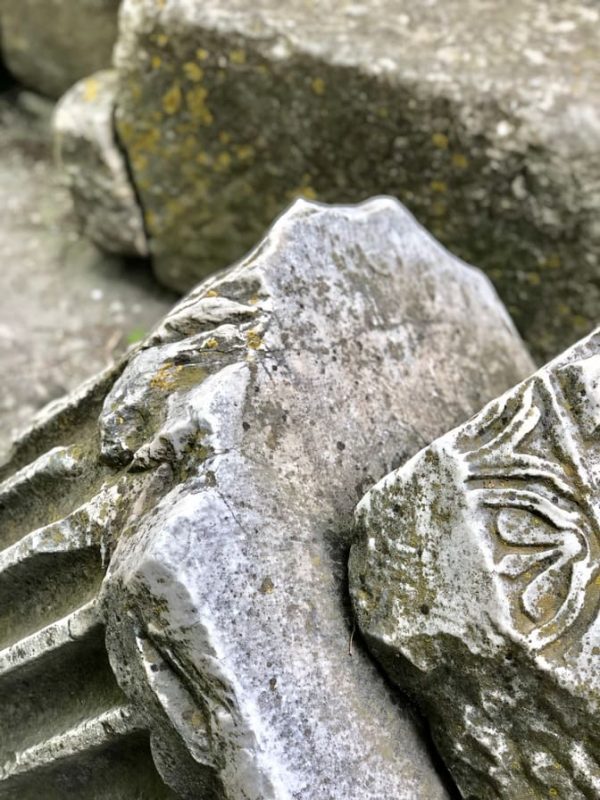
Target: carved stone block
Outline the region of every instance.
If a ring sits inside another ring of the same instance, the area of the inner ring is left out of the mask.
[[[351,591],[358,622],[370,647],[395,681],[415,695],[429,719],[435,739],[464,796],[480,800],[553,797],[590,800],[600,796],[600,331],[595,332],[525,381],[490,404],[468,422],[434,442],[398,470],[384,478],[363,498],[356,513],[361,535],[349,558]]]
[[[183,799],[295,800],[440,800],[448,795],[416,726],[353,634],[346,589],[346,567],[354,505],[367,486],[532,369],[528,355],[486,277],[446,253],[395,200],[380,198],[356,207],[328,207],[299,201],[277,222],[262,243],[240,264],[197,287],[119,367],[45,413],[19,444],[0,495],[0,694],[0,730],[10,729],[10,739],[0,741],[0,797],[32,798],[42,785],[48,798],[163,797],[142,785],[159,779],[148,766],[151,754],[165,783]],[[64,676],[78,674],[78,692]]]

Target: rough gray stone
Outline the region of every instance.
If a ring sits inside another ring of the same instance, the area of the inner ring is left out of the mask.
[[[600,527],[598,426],[600,422],[600,333],[599,329],[524,382],[484,408],[477,416],[430,445],[397,471],[384,478],[362,499],[357,512],[361,535],[350,557],[350,588],[360,629],[393,680],[415,695],[430,720],[433,735],[464,796],[480,800],[551,797],[592,800],[600,796]]]
[[[383,197],[357,207],[326,207],[299,201],[278,221],[260,245],[240,264],[201,285],[179,304],[144,343],[108,374],[45,412],[21,440],[0,492],[2,529],[0,621],[1,659],[12,676],[9,757],[4,777],[5,797],[18,780],[32,791],[58,772],[65,787],[82,772],[93,745],[97,759],[109,744],[117,754],[142,731],[150,731],[153,758],[164,780],[183,798],[332,800],[435,799],[448,796],[412,719],[353,634],[346,588],[346,567],[354,504],[365,487],[530,370],[532,364],[487,279],[440,248],[399,204]],[[101,624],[122,696],[107,672],[93,667],[76,698],[58,679],[51,693],[30,677],[44,675],[48,657],[61,674],[68,668],[65,631],[75,631],[88,663],[106,664],[106,657],[90,659],[91,641],[101,650]],[[105,797],[93,792],[114,780],[105,765],[87,773],[91,784],[76,797]],[[18,708],[33,708],[40,693],[50,707],[25,725]],[[84,713],[89,736],[81,743],[75,708]],[[56,763],[57,746],[65,742],[72,759]],[[126,778],[120,777],[113,796],[126,796]],[[13,688],[27,670],[29,688]],[[146,773],[142,766],[132,771],[138,783]],[[43,623],[53,636],[36,634]]]
[[[7,66],[17,79],[27,86],[48,96],[57,98],[78,80],[98,70],[110,66],[113,46],[117,37],[117,18],[120,0],[3,0],[0,4],[0,30],[2,55]]]
[[[0,391],[0,463],[4,458],[14,432],[29,423],[34,413],[50,401],[70,391],[123,353],[132,341],[140,341],[173,304],[177,296],[156,284],[147,265],[105,255],[79,234],[70,194],[62,184],[62,174],[53,163],[51,126],[52,104],[29,92],[21,91],[0,96],[0,362],[2,366],[2,383]]]
[[[120,79],[116,121],[145,213],[158,277],[173,288],[189,288],[197,278],[231,262],[255,242],[271,219],[296,195],[333,202],[354,202],[382,192],[400,198],[449,249],[488,272],[533,351],[546,361],[594,326],[600,302],[598,205],[600,178],[600,63],[597,34],[600,12],[595,2],[579,0],[558,3],[518,0],[493,5],[488,0],[415,3],[404,0],[314,0],[255,0],[164,0],[125,0],[116,58]]]
[[[141,210],[128,175],[126,162],[116,140],[113,122],[114,100],[117,78],[113,70],[104,70],[77,83],[61,99],[56,108],[54,119],[55,142],[59,165],[63,168],[73,199],[82,232],[106,252],[131,256],[148,256],[148,250]]]

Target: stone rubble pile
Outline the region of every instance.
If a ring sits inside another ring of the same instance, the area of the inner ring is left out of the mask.
[[[142,341],[76,391],[44,408],[15,442],[0,483],[0,800],[144,798],[160,800],[434,800],[460,796],[467,800],[598,800],[600,786],[600,328],[538,370],[488,277],[445,249],[438,239],[491,274],[536,355],[555,355],[597,318],[598,69],[592,29],[600,14],[591,5],[570,0],[558,10],[526,0],[490,10],[488,3],[434,3],[402,13],[391,0],[370,3],[150,0],[79,4],[59,0],[45,36],[33,18],[34,0],[18,6],[4,0],[0,13],[4,57],[13,74],[60,99],[53,116],[57,155],[86,236],[108,252],[150,257],[157,276],[168,286],[190,291]],[[61,45],[80,12],[99,31]],[[392,196],[350,203],[383,192],[404,198],[437,240]]]

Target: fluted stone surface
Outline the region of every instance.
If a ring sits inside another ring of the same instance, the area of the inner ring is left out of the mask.
[[[371,648],[395,682],[414,694],[430,721],[435,739],[464,796],[481,800],[554,797],[592,800],[600,795],[600,519],[598,426],[600,422],[600,334],[598,330],[525,381],[487,406],[473,419],[434,442],[397,471],[386,477],[363,498],[356,513],[361,534],[350,558],[350,586],[359,626]]]
[[[122,364],[44,414],[18,444],[2,496],[5,519],[0,562],[7,649],[0,652],[16,681],[24,668],[43,676],[46,664],[77,653],[62,646],[69,633],[105,647],[119,687],[111,682],[105,658],[82,686],[80,705],[60,701],[66,691],[59,672],[47,715],[35,728],[10,706],[11,749],[20,771],[9,760],[0,787],[8,797],[18,781],[31,792],[56,774],[74,797],[93,797],[113,780],[104,763],[88,773],[87,795],[77,783],[94,753],[138,747],[139,768],[118,776],[118,789],[141,781],[154,779],[147,769],[147,736],[162,780],[181,798],[335,800],[440,800],[448,795],[415,722],[353,634],[345,581],[354,503],[368,485],[531,370],[530,359],[486,277],[447,254],[395,201],[383,198],[355,207],[328,207],[299,201],[275,225],[258,247],[238,265],[197,287]],[[34,708],[38,683],[32,682],[12,695],[24,706]],[[90,701],[95,726],[82,740],[77,717]],[[52,731],[60,731],[73,757],[60,760]],[[20,601],[10,599],[16,585],[30,599],[26,614]],[[44,565],[47,579],[39,588],[34,577]]]

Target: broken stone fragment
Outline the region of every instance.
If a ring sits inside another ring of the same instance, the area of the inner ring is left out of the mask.
[[[600,333],[599,329],[531,377],[491,403],[469,421],[434,442],[368,492],[356,510],[361,539],[350,550],[350,588],[358,623],[368,645],[394,681],[415,696],[429,720],[435,741],[464,796],[480,800],[553,797],[576,800],[600,798],[600,452],[598,444],[600,417]]]
[[[113,70],[103,70],[79,82],[69,90],[57,105],[54,118],[54,131],[57,156],[72,194],[81,229],[91,240],[105,251],[133,256],[146,256],[148,252],[142,215],[128,174],[125,160],[116,140],[113,122],[114,100],[117,76]]]
[[[16,78],[27,86],[43,94],[57,98],[78,80],[98,70],[110,66],[113,46],[117,37],[117,19],[120,0],[3,0],[0,4],[0,22],[1,48],[4,61]]]
[[[353,634],[346,593],[346,564],[355,502],[367,486],[532,369],[530,359],[487,279],[443,250],[397,202],[382,197],[356,207],[329,207],[298,201],[274,226],[258,247],[238,265],[197,287],[122,364],[44,414],[19,443],[0,496],[0,521],[4,526],[0,560],[0,664],[0,688],[14,700],[0,707],[0,730],[10,721],[10,741],[0,743],[0,796],[37,787],[84,785],[77,796],[135,796],[164,797],[142,792],[138,782],[152,779],[147,737],[161,778],[179,797],[242,800],[417,800],[440,800],[448,795],[415,723]],[[63,676],[77,667],[81,688],[75,696]],[[17,586],[31,598],[25,611],[10,596]],[[45,725],[40,728],[37,699],[45,701]],[[68,630],[77,630],[77,647],[66,647]],[[134,742],[137,755],[118,759]],[[115,762],[133,768],[112,775]],[[38,591],[35,575],[47,575]],[[53,638],[37,632],[52,626]],[[59,757],[63,744],[71,759]]]
[[[319,0],[309,3],[298,0],[163,0],[124,0],[116,56],[119,78],[116,121],[145,214],[157,276],[167,285],[182,290],[241,256],[260,236],[270,221],[295,195],[332,202],[354,202],[383,192],[400,198],[448,248],[488,272],[535,355],[549,359],[592,328],[600,304],[598,207],[600,178],[600,61],[597,44],[600,9],[584,0],[571,0],[547,7],[534,0],[413,3],[406,0]]]

